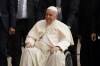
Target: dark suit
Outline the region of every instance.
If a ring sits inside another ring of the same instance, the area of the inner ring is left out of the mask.
[[[96,65],[100,66],[99,59],[100,61],[100,56],[99,52],[100,48],[100,28],[99,30],[100,26],[100,0],[95,0],[95,21],[96,22],[92,23],[94,29],[95,27],[94,31],[97,35],[97,38],[95,46],[95,65],[98,66]],[[98,36],[99,36],[99,37],[98,38]]]
[[[74,42],[75,45],[69,47],[69,51],[70,51],[72,56],[73,66],[77,66],[77,49],[78,35],[78,30],[77,26],[78,18],[78,10],[79,0],[61,0],[62,16],[62,22],[63,22],[67,25],[71,27],[71,31],[73,36]]]
[[[17,23],[16,21],[16,31],[15,35],[11,36],[12,51],[12,66],[19,66],[21,54],[22,52],[21,46],[22,48],[22,44],[25,45],[24,43],[28,32],[34,25],[35,24],[37,19],[36,18],[36,3],[35,5],[34,0],[27,0],[27,6],[26,4],[27,8],[27,16],[28,17],[24,18],[23,17],[19,19],[19,18],[16,19]],[[18,0],[15,2],[16,6],[16,13],[18,13]]]
[[[37,20],[39,20],[44,19],[45,15],[45,13],[46,9],[50,6],[56,6],[56,0],[39,0],[37,7],[37,16],[38,16]]]
[[[0,66],[7,66],[7,48],[8,36],[8,32],[10,27],[15,28],[16,22],[15,17],[16,19],[15,14],[16,14],[15,11],[14,0],[0,0],[0,14],[1,12],[0,21]]]
[[[38,2],[36,3],[35,4],[35,0],[27,0],[27,9],[28,21],[28,29],[30,30],[38,20],[38,18],[37,14],[38,14],[37,10],[37,6]]]
[[[98,29],[96,28],[99,28],[100,24],[100,0],[95,0],[95,18],[96,22],[91,24],[94,26],[93,29],[95,27],[94,31],[96,32],[96,29],[97,29],[97,35],[100,36],[100,29]]]
[[[94,45],[95,45],[93,41],[91,39],[91,34],[93,33],[92,24],[94,21],[94,0],[80,0],[79,11],[79,19],[78,24],[80,25],[78,25],[80,37],[82,37],[80,39],[81,45],[80,56],[80,60],[81,66],[95,66],[94,63],[94,56],[95,58],[94,53]]]
[[[27,26],[29,30],[31,29],[36,22],[38,18],[37,15],[37,4],[39,3],[35,3],[34,0],[27,0],[27,12],[28,18],[27,16],[28,20],[28,25]],[[16,0],[15,2],[16,14],[18,10],[18,0]]]

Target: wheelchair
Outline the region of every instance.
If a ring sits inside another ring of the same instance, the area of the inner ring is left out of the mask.
[[[65,57],[65,66],[73,66],[73,64],[71,54],[68,50],[66,50],[64,51]]]

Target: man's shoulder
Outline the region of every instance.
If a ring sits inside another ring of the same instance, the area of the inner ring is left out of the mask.
[[[68,27],[66,24],[58,20],[57,19],[55,25],[61,27]]]
[[[46,24],[45,20],[39,20],[36,24],[36,25],[38,28],[42,28],[45,27],[45,22]]]
[[[44,24],[45,22],[45,20],[39,20],[39,22],[38,20],[36,24]]]

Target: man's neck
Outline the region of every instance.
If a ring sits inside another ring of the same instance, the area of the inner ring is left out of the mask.
[[[46,26],[49,26],[53,24],[55,20],[51,21],[53,22],[46,22]]]

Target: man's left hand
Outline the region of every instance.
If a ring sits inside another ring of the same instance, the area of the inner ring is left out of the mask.
[[[52,54],[56,52],[61,48],[57,46],[56,46],[54,47],[50,50],[50,54]]]

